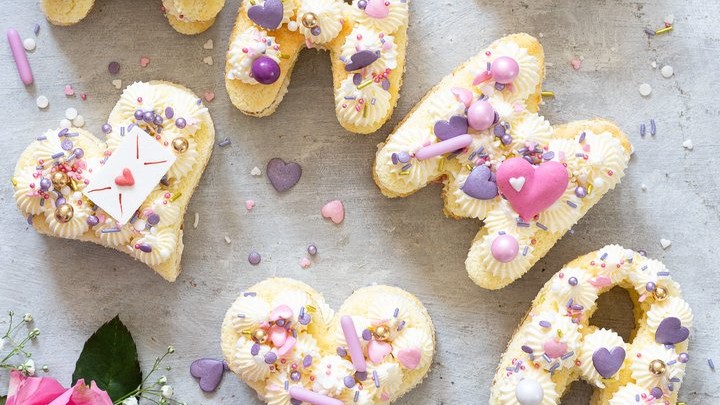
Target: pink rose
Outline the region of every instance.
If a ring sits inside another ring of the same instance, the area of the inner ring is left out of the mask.
[[[6,405],[112,405],[113,403],[108,394],[99,388],[94,381],[88,387],[81,378],[74,387],[67,389],[63,388],[61,384],[54,379],[49,377],[26,377],[22,373],[12,370],[9,389]]]

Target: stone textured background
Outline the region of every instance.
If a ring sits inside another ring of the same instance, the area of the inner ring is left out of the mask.
[[[71,27],[50,27],[35,1],[3,1],[1,28],[16,27],[23,37],[31,37],[34,23],[41,24],[37,50],[29,56],[37,81],[25,89],[18,78],[7,44],[0,46],[0,109],[4,117],[0,194],[0,309],[33,313],[43,334],[33,351],[37,362],[50,364],[52,374],[67,384],[84,341],[97,327],[119,313],[137,340],[145,370],[169,343],[178,347],[168,374],[179,398],[193,404],[256,404],[255,393],[229,374],[216,394],[203,395],[187,371],[191,361],[202,356],[219,356],[219,327],[226,309],[243,289],[269,276],[291,276],[315,286],[335,308],[356,288],[373,283],[395,284],[419,296],[435,319],[438,344],[433,368],[426,381],[398,404],[486,404],[492,376],[504,347],[542,284],[568,260],[611,243],[645,249],[651,257],[663,260],[680,283],[696,315],[687,374],[679,398],[692,405],[720,403],[719,376],[708,369],[707,357],[720,363],[717,248],[720,220],[718,182],[720,112],[716,103],[719,87],[716,73],[720,52],[719,4],[714,1],[539,0],[535,1],[412,1],[407,73],[400,103],[391,121],[380,132],[367,137],[346,133],[335,120],[328,55],[309,50],[300,57],[289,92],[276,114],[263,120],[244,116],[229,103],[223,83],[224,54],[239,0],[229,0],[214,26],[205,34],[190,38],[173,32],[159,10],[160,1],[98,0],[94,12],[81,24]],[[558,94],[540,109],[552,123],[598,116],[614,120],[629,134],[636,151],[624,182],[604,199],[562,241],[521,280],[501,291],[484,291],[470,282],[463,267],[467,249],[480,224],[470,220],[456,221],[443,217],[439,186],[429,187],[407,199],[387,200],[377,190],[369,174],[376,146],[425,93],[458,65],[498,37],[520,31],[542,36],[548,65],[546,88]],[[184,273],[171,285],[125,255],[88,244],[40,236],[29,228],[15,208],[10,181],[17,156],[36,135],[58,124],[68,106],[75,106],[86,119],[88,128],[97,133],[120,93],[111,84],[106,65],[113,60],[121,62],[124,86],[135,80],[164,79],[184,84],[198,93],[213,89],[218,97],[209,105],[220,138],[230,137],[231,147],[216,148],[186,217]],[[278,196],[265,177],[251,177],[249,171],[276,156],[301,163],[305,172],[298,186]],[[629,299],[621,290],[604,295],[594,323],[615,328],[627,337],[632,324]],[[320,206],[332,198],[343,198],[347,209],[346,221],[338,227],[319,217]],[[586,404],[591,391],[587,384],[575,383],[563,404]],[[649,39],[642,28],[659,28],[667,14],[675,15],[675,31]],[[298,266],[308,243],[315,242],[320,252],[310,270]],[[640,139],[638,126],[656,118],[658,136]],[[676,75],[665,80],[650,62],[673,65]],[[87,102],[62,94],[65,83],[88,95]],[[245,259],[252,248],[264,255],[262,264],[252,268]],[[42,93],[50,99],[50,108],[39,112],[34,99]],[[636,89],[645,81],[654,87],[651,97],[642,98]],[[583,69],[574,71],[568,62],[575,56],[584,56]],[[242,205],[247,198],[258,201],[250,213]],[[138,67],[141,55],[152,59],[148,68]],[[681,143],[691,137],[695,150],[685,151]],[[660,237],[674,241],[666,251],[660,247]],[[214,51],[201,48],[208,39],[216,41]],[[210,54],[216,60],[212,67],[201,62]],[[195,212],[201,216],[197,230],[192,227]],[[1,393],[8,379],[1,377]]]

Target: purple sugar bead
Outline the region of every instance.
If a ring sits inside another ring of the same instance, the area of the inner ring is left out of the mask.
[[[52,184],[50,180],[46,178],[42,178],[40,181],[40,189],[44,191],[48,191]]]
[[[102,125],[102,132],[106,134],[110,133],[112,130],[112,126],[107,123],[106,123]]]
[[[163,121],[163,120],[162,116],[159,115],[155,115],[154,118],[153,123],[156,125],[162,125]]]
[[[176,127],[180,129],[181,129],[185,128],[186,124],[186,120],[183,118],[178,118],[175,122]]]
[[[173,118],[174,114],[174,111],[172,107],[168,106],[165,110],[165,116],[168,120],[169,119]]]
[[[75,157],[79,159],[83,157],[84,155],[84,150],[81,148],[76,148],[73,151],[73,155],[74,153]]]
[[[251,354],[252,356],[256,356],[259,352],[260,350],[260,346],[258,343],[254,343],[251,348]]]
[[[688,353],[682,352],[678,357],[678,361],[681,363],[686,363],[689,361],[689,357]]]
[[[143,120],[148,123],[153,122],[155,114],[151,111],[148,111],[143,114]]]
[[[308,255],[309,253],[312,257],[313,256],[317,254],[317,248],[314,244],[310,244],[307,249]]]
[[[575,190],[575,193],[578,198],[584,198],[587,196],[587,192],[586,188],[582,186],[578,186]]]
[[[276,362],[277,360],[277,355],[273,352],[269,352],[265,355],[264,359],[265,363],[270,364],[272,364]]]
[[[66,203],[66,199],[63,197],[58,197],[55,202],[55,206],[58,207]]]
[[[353,376],[345,376],[343,380],[344,384],[347,388],[351,388],[355,386],[355,380]]]
[[[295,382],[299,381],[301,378],[301,374],[297,371],[293,371],[290,375],[290,379]]]
[[[357,4],[358,8],[364,10],[367,6],[367,1],[365,0],[360,0]]]
[[[268,85],[278,81],[280,74],[280,68],[278,63],[272,58],[266,56],[262,56],[254,60],[252,67],[252,73],[255,80],[262,84]]]
[[[501,136],[501,142],[505,145],[509,145],[512,143],[513,139],[510,135],[506,134]]]
[[[143,243],[138,245],[138,249],[145,253],[151,253],[152,251],[152,246]]]
[[[92,227],[96,226],[99,222],[98,216],[92,215],[87,218],[87,224],[91,227]]]
[[[261,256],[258,252],[254,251],[253,251],[249,253],[248,259],[249,263],[253,265],[258,265],[261,261]]]
[[[144,114],[142,110],[138,109],[139,110],[136,110],[134,114],[134,118],[138,121],[143,120]]]
[[[154,214],[150,214],[147,218],[147,223],[148,223],[153,226],[158,224],[160,222],[160,218],[158,214],[152,213]]]

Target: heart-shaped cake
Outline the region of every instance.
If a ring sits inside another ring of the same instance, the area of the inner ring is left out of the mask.
[[[18,208],[38,232],[52,236],[92,242],[124,252],[143,262],[169,281],[174,281],[180,272],[180,263],[183,247],[183,219],[188,202],[200,179],[212,151],[215,131],[212,119],[199,98],[186,88],[171,83],[159,82],[137,82],[126,88],[102,129],[107,139],[102,141],[85,130],[74,128],[50,130],[37,137],[20,156],[12,179]]]
[[[503,356],[491,388],[490,405],[556,405],[574,380],[582,379],[595,388],[591,403],[615,405],[650,404],[676,404],[688,360],[688,340],[693,321],[692,312],[687,302],[682,299],[680,286],[670,276],[670,272],[662,263],[616,245],[611,245],[576,259],[565,266],[549,280],[536,297],[528,314],[516,331]],[[636,328],[630,333],[632,341],[626,342],[615,331],[599,328],[589,323],[597,307],[598,297],[616,286],[627,289],[633,299]]]
[[[166,15],[170,24],[176,31],[188,35],[193,35],[203,32],[213,25],[216,16],[224,6],[225,0],[162,0],[162,10]],[[95,0],[40,0],[41,7],[46,17],[52,24],[64,26],[76,24],[86,17],[93,7]]]
[[[230,40],[226,64],[226,88],[233,104],[245,114],[261,117],[273,114],[287,92],[292,71],[302,49],[309,48],[329,50],[331,55],[337,117],[341,125],[350,132],[366,134],[375,132],[390,118],[398,98],[405,66],[409,4],[409,0],[356,0],[352,1],[332,0],[256,0],[243,2]]]
[[[374,166],[374,179],[381,190],[387,197],[405,197],[436,181],[444,183],[445,213],[453,218],[478,218],[484,225],[472,243],[466,262],[466,268],[473,281],[482,287],[496,289],[506,286],[522,276],[597,202],[620,182],[630,158],[631,145],[620,129],[610,122],[598,119],[553,126],[538,113],[545,68],[542,47],[536,39],[526,34],[516,34],[498,40],[464,64],[432,90],[410,113],[379,148]]]
[[[420,301],[410,293],[395,287],[377,286],[362,288],[354,292],[336,313],[326,304],[321,294],[302,282],[283,278],[272,278],[254,285],[241,295],[227,312],[222,328],[222,349],[229,368],[257,392],[261,399],[272,405],[324,404],[329,405],[356,404],[370,405],[390,403],[409,391],[423,380],[431,366],[435,345],[433,324],[428,313]]]

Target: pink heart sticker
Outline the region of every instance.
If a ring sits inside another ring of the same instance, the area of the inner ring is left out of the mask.
[[[544,343],[543,348],[544,352],[550,359],[559,358],[564,355],[567,351],[567,343],[560,342],[553,340],[549,340]]]
[[[416,369],[420,362],[421,356],[420,350],[416,348],[411,348],[407,349],[403,349],[398,352],[397,358],[401,365],[406,368],[412,370]]]
[[[501,194],[507,199],[513,208],[524,221],[530,221],[541,212],[554,204],[564,193],[569,181],[567,170],[563,164],[555,161],[547,161],[535,167],[522,158],[515,157],[507,160],[500,165],[496,174],[497,184]]]
[[[375,364],[381,363],[386,356],[391,353],[392,349],[391,345],[389,343],[375,340],[371,340],[368,345],[368,356],[371,361]]]
[[[345,213],[344,208],[342,201],[338,200],[333,200],[324,205],[321,210],[322,217],[331,219],[333,223],[338,224],[343,223]]]

